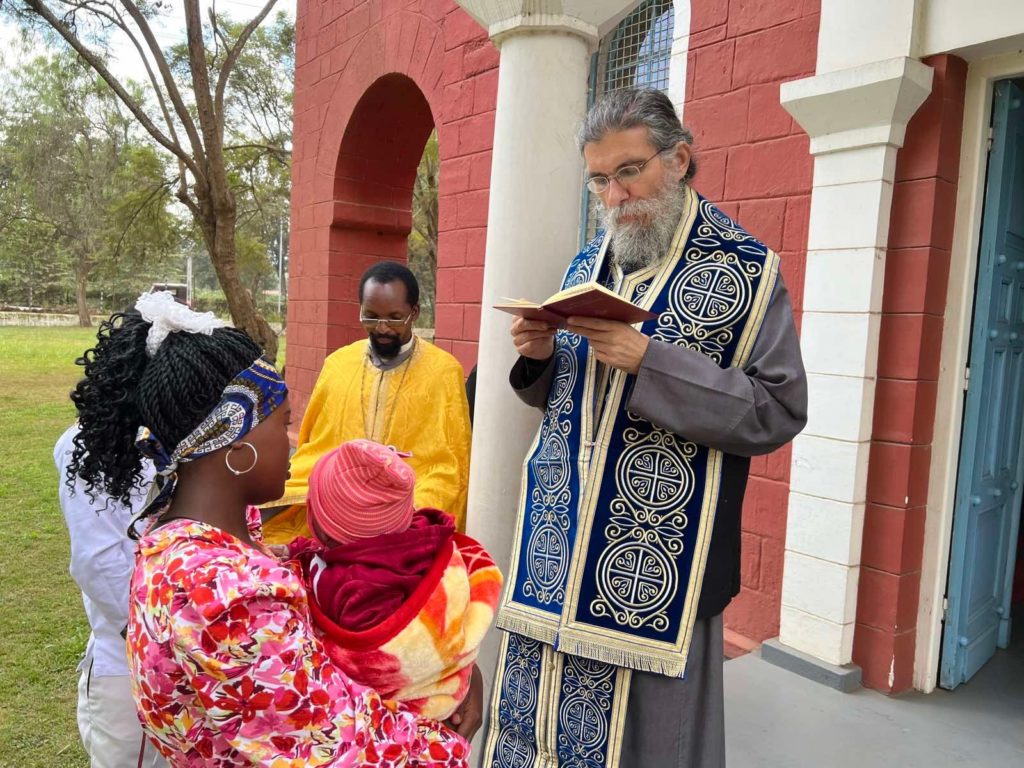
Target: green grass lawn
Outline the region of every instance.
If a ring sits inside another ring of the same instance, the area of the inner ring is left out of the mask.
[[[0,765],[22,768],[89,765],[79,741],[75,717],[77,674],[75,669],[85,647],[89,632],[79,592],[68,574],[69,550],[66,531],[56,499],[57,474],[51,457],[55,441],[74,418],[74,409],[67,396],[82,370],[73,361],[95,340],[95,329],[0,327]],[[283,338],[279,362],[283,361]]]
[[[80,373],[73,360],[95,339],[95,329],[1,327],[0,332],[0,563],[3,563],[0,602],[0,766],[88,766],[88,761],[80,745],[75,718],[77,666],[89,634],[79,592],[68,574],[69,550],[67,536],[56,498],[57,475],[51,458],[55,440],[74,419],[74,409],[67,395]]]

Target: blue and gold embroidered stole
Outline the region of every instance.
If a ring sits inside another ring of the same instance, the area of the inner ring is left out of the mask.
[[[614,768],[618,765],[631,670],[556,652],[550,645],[516,634],[504,634],[491,706],[491,721],[482,765],[488,768]]]
[[[721,481],[722,452],[692,443],[626,410],[635,377],[598,365],[584,338],[561,330],[556,336],[555,371],[544,418],[524,465],[521,503],[511,569],[497,623],[506,630],[495,683],[484,765],[490,768],[617,768],[632,669],[683,677]],[[778,257],[707,201],[691,190],[668,256],[655,267],[625,277],[613,269],[618,293],[659,316],[641,326],[646,335],[702,353],[722,367],[746,365],[778,276]],[[598,238],[576,257],[567,271],[563,288],[600,279],[609,241]]]
[[[561,330],[556,337],[555,372],[543,421],[524,465],[521,499],[511,570],[498,619],[499,627],[553,646],[557,651],[621,667],[683,677],[719,492],[722,452],[691,442],[629,412],[626,407],[635,377],[613,369],[601,371],[584,338]],[[722,367],[746,365],[776,281],[779,258],[706,200],[690,190],[669,254],[655,266],[620,278],[617,293],[659,316],[640,327],[647,336],[704,354]],[[608,240],[592,242],[570,265],[563,288],[598,279],[605,259]]]

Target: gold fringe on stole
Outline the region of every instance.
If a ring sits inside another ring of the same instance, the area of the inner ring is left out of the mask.
[[[559,634],[558,645],[558,652],[579,656],[612,665],[674,678],[683,678],[685,670],[685,657],[679,655],[654,657],[649,647],[616,643],[612,645],[610,640],[579,632],[564,630]]]
[[[554,646],[558,632],[557,618],[547,622],[541,622],[534,618],[522,614],[512,609],[504,608],[499,612],[495,625],[500,629],[527,637],[533,640],[537,640],[550,646]]]

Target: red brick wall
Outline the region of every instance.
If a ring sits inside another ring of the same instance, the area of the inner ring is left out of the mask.
[[[799,320],[802,301],[812,168],[808,137],[779,104],[779,83],[812,75],[815,70],[819,15],[818,0],[692,0],[684,123],[694,131],[694,148],[700,165],[694,186],[781,255],[783,274]],[[785,448],[773,454],[754,459],[744,508],[743,531],[742,590],[725,614],[726,629],[759,641],[778,634],[791,450]]]
[[[924,60],[935,69],[932,93],[909,123],[905,144],[898,154],[886,263],[877,382],[853,658],[862,668],[865,685],[896,694],[912,687],[916,626],[941,342],[954,222],[967,66],[960,58],[944,55]]]
[[[390,148],[404,143],[419,149],[428,109],[438,129],[441,156],[436,331],[438,344],[454,353],[467,368],[476,361],[498,58],[484,31],[450,0],[332,0],[322,4],[300,0],[298,9],[291,277],[289,311],[288,379],[301,411],[325,355],[357,336],[355,290],[359,272],[377,257],[404,258],[403,239],[408,230],[408,189],[415,164],[410,157],[390,157]],[[783,256],[783,273],[800,320],[812,167],[806,136],[779,105],[779,83],[814,74],[819,0],[693,0],[684,121],[693,129],[700,169],[695,186]],[[753,461],[744,514],[742,591],[725,616],[728,629],[758,640],[778,634],[790,453],[787,449]],[[379,116],[398,99],[408,103],[405,120]],[[387,158],[388,172],[366,158]],[[379,82],[388,72],[405,75]]]
[[[432,128],[438,128],[440,168],[436,341],[456,355],[467,369],[474,363],[478,332],[493,121],[497,84],[497,53],[482,28],[450,0],[300,0],[297,8],[291,254],[289,293],[287,376],[298,413],[304,409],[325,355],[363,335],[358,325],[357,285],[363,269],[381,258],[405,260],[412,186],[423,145]]]

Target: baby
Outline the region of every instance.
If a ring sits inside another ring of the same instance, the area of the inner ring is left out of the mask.
[[[415,474],[400,452],[368,440],[352,440],[321,457],[310,473],[306,520],[315,539],[297,539],[289,550],[302,564],[309,587],[311,610],[333,660],[355,681],[378,691],[385,698],[402,701],[424,716],[444,720],[453,713],[466,694],[479,646],[494,616],[503,577],[481,544],[455,530],[452,518],[440,510],[414,507]]]

